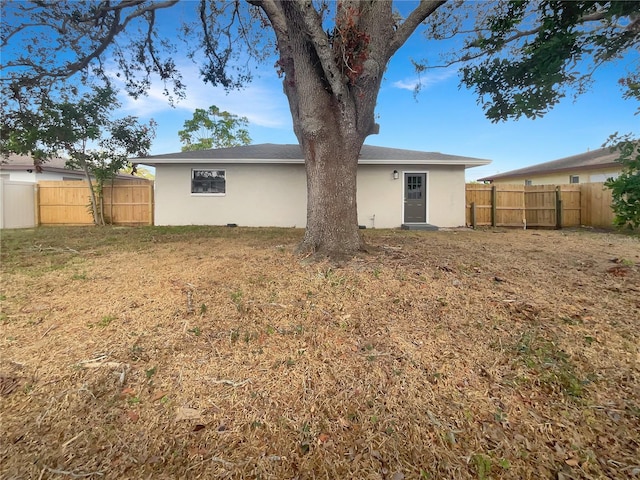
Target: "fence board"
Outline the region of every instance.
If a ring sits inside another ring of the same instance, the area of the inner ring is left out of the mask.
[[[90,198],[87,183],[80,181],[42,181],[38,183],[40,225],[89,225],[94,223],[90,209]]]
[[[90,207],[90,197],[87,182],[71,181],[42,181],[38,183],[39,197],[39,207],[40,225],[88,225],[93,224],[93,220]],[[139,225],[148,225],[153,223],[153,186],[149,181],[142,179],[138,181],[116,181],[112,184],[108,183],[104,188],[103,209],[107,222],[114,224]]]
[[[614,215],[611,208],[612,198],[612,194],[610,189],[605,188],[603,183],[593,183],[589,184],[583,184],[584,187],[582,191],[581,204],[581,213],[583,217],[583,224],[595,227],[609,228],[613,225]]]
[[[491,216],[492,212],[492,185],[476,184],[468,184],[466,188],[466,217],[467,225],[472,225],[471,212],[471,204],[475,204],[476,221],[475,226],[487,226],[492,224],[492,220]]]
[[[525,198],[524,194],[525,190],[525,185],[495,185],[496,189],[496,200],[497,204],[495,208],[496,214],[494,221],[494,226],[522,226],[525,218]]]
[[[521,226],[524,218],[527,226],[538,227],[574,227],[582,225],[609,228],[613,226],[613,213],[611,209],[611,190],[604,188],[604,183],[584,183],[586,184],[544,185],[527,186],[521,185],[492,185],[468,184],[466,188],[466,211],[467,225],[476,226]],[[476,223],[472,224],[471,207],[474,203]],[[495,190],[495,206],[493,203]]]
[[[556,227],[557,223],[557,194],[555,185],[535,185],[535,186],[525,186],[526,222],[527,226],[546,227]]]
[[[567,184],[559,186],[560,192],[560,197],[562,201],[562,222],[561,227],[576,227],[585,224],[583,219],[581,205],[581,199],[583,195],[583,186],[589,185],[591,184]]]

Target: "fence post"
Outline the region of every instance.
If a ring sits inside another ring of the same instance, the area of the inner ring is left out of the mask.
[[[497,223],[497,195],[496,186],[492,184],[492,192],[491,201],[492,215],[491,213],[492,218],[491,223],[492,223],[492,227],[496,227]]]
[[[34,188],[34,215],[35,225],[36,227],[40,226],[40,202],[39,187],[38,183],[35,183]]]
[[[471,205],[471,225],[474,230],[476,227],[476,206],[475,202],[472,202]]]
[[[562,205],[563,203],[561,197],[561,187],[557,185],[555,194],[556,198],[556,229],[562,229],[563,217]]]

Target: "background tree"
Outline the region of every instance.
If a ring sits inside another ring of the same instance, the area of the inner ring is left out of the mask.
[[[613,144],[612,150],[618,151],[620,155],[617,160],[622,166],[622,170],[619,176],[615,178],[610,178],[605,182],[605,186],[612,190],[612,208],[615,215],[614,224],[620,227],[627,227],[631,229],[640,229],[640,140],[634,138],[630,133],[621,137],[614,135],[609,139],[609,144]]]
[[[201,150],[215,148],[225,148],[251,144],[251,140],[247,128],[249,120],[245,117],[239,117],[226,111],[220,111],[218,107],[214,105],[205,110],[196,108],[193,118],[184,122],[184,129],[178,132],[180,140],[183,144],[182,151]]]
[[[154,173],[147,168],[141,166],[137,164],[130,163],[122,169],[122,173],[128,174],[133,176],[154,181],[155,177]]]
[[[33,156],[38,164],[53,156],[59,155],[67,158],[66,167],[83,170],[89,188],[92,215],[96,224],[104,224],[105,220],[100,202],[105,182],[115,177],[120,170],[129,164],[128,158],[133,155],[142,156],[147,154],[153,137],[153,122],[148,125],[141,125],[136,118],[131,116],[114,120],[110,118],[111,109],[119,107],[114,90],[109,87],[105,87],[83,94],[77,102],[66,100],[56,102],[45,96],[28,115],[17,115],[3,120],[2,150]]]
[[[208,2],[195,2],[197,23],[184,25],[181,33],[194,48],[187,55],[200,63],[203,80],[232,89],[249,81],[252,73],[247,59],[265,60],[275,39],[277,66],[289,104],[295,133],[304,154],[307,177],[307,227],[301,248],[334,256],[350,254],[364,248],[357,221],[356,180],[358,155],[366,137],[379,131],[374,114],[378,93],[389,60],[426,20],[428,39],[449,38],[455,34],[466,37],[463,48],[450,57],[449,63],[462,63],[462,84],[475,89],[490,119],[500,119],[542,115],[573,88],[579,93],[588,87],[593,68],[621,57],[640,43],[640,1],[594,1],[470,2],[422,0],[403,16],[393,9],[392,1],[247,0]],[[172,57],[176,48],[168,42],[172,32],[159,32],[155,13],[178,2],[136,0],[123,2],[13,2],[3,17],[2,36],[3,59],[3,90],[12,105],[22,106],[31,96],[49,92],[77,74],[82,79],[107,77],[106,58],[112,58],[132,95],[140,95],[148,88],[152,74],[163,80],[168,94],[181,96],[184,85]],[[416,62],[419,71],[430,66]]]

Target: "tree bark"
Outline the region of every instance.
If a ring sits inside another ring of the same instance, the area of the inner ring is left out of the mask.
[[[393,14],[391,2],[387,0],[371,1],[343,0],[337,4],[335,27],[332,31],[325,30],[322,17],[310,0],[248,0],[265,12],[275,32],[280,56],[277,65],[283,77],[283,87],[289,103],[295,133],[304,153],[307,179],[307,229],[299,249],[335,258],[346,258],[365,248],[359,228],[357,214],[357,171],[359,154],[366,136],[379,132],[374,113],[383,73],[390,58],[424,19],[442,4],[443,0],[422,1],[400,26]]]
[[[351,255],[365,247],[358,225],[357,212],[357,164],[362,142],[357,139],[345,140],[335,132],[322,138],[308,138],[303,136],[301,142],[305,157],[307,180],[307,223],[304,237],[299,250],[328,256],[335,259]]]
[[[90,201],[92,209],[93,220],[95,225],[100,225],[100,220],[95,192],[93,186],[90,172],[88,167],[86,161],[82,160],[82,166],[88,186],[90,194]]]

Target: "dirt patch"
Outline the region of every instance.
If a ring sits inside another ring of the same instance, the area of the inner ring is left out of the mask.
[[[441,478],[640,478],[640,242],[638,237],[587,231],[458,230],[439,232],[366,231],[366,238],[375,250],[338,267],[325,263],[306,263],[293,253],[301,230],[192,228],[52,229],[3,233],[0,353],[0,473],[3,478],[375,478],[391,480]]]

